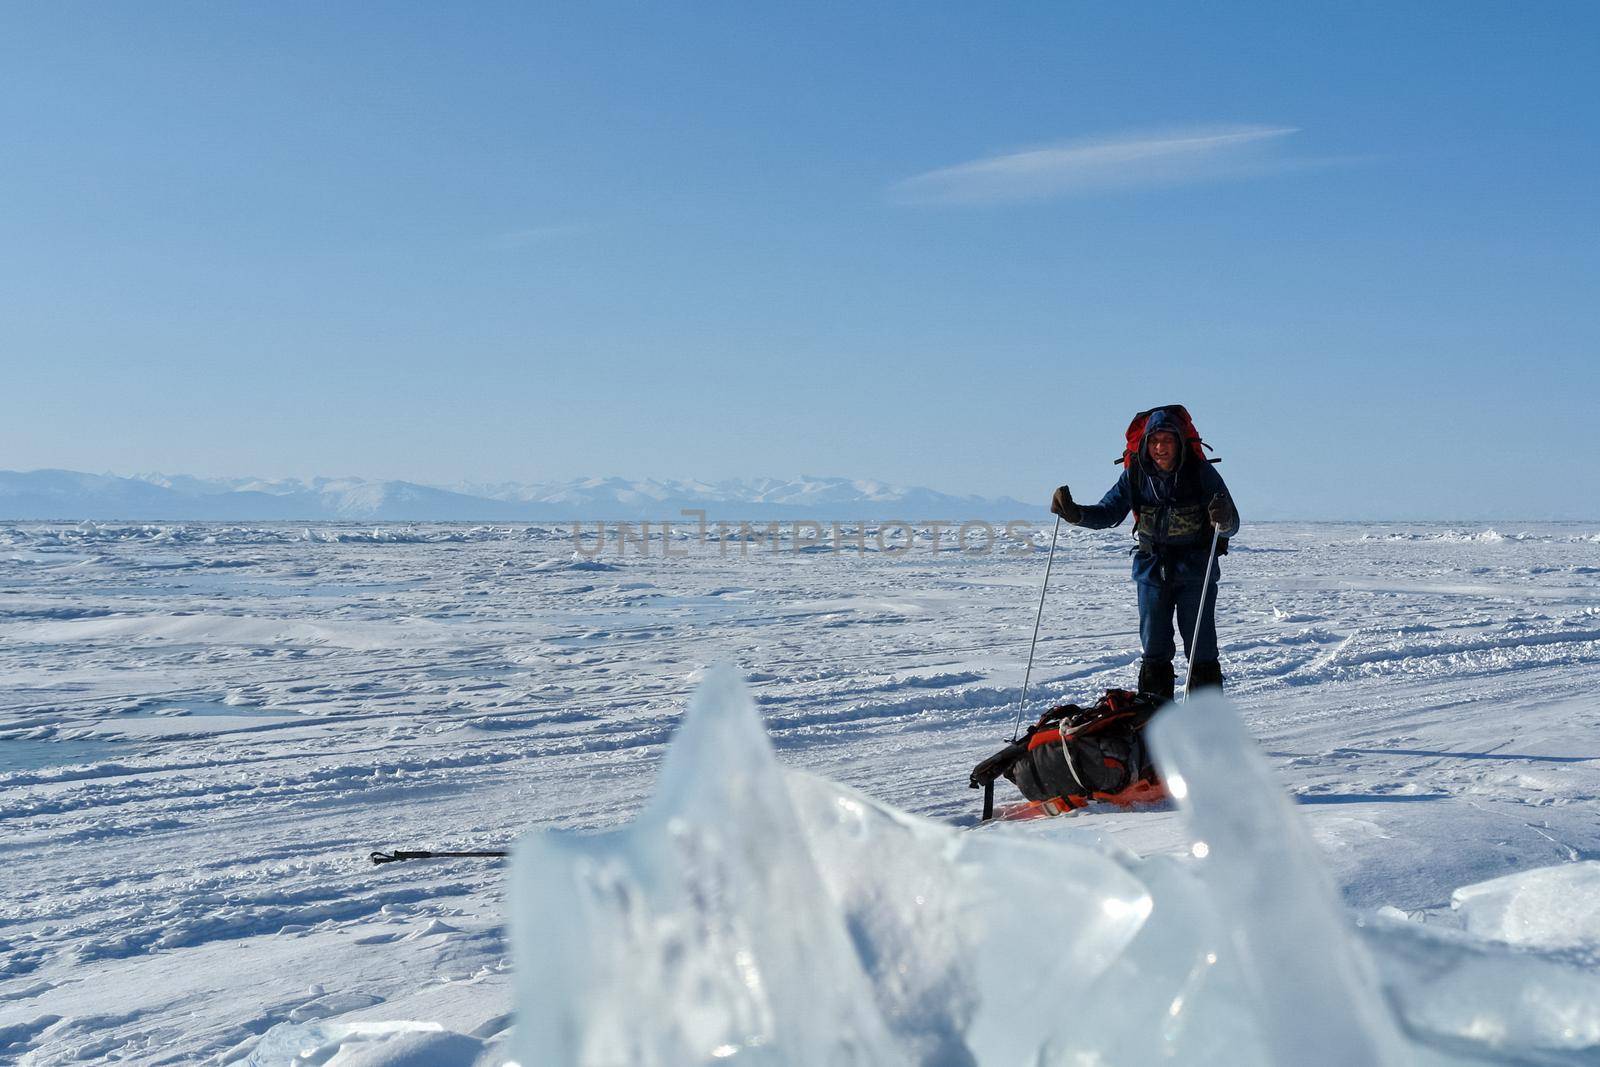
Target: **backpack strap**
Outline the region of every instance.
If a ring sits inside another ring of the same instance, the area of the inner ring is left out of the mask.
[[[1125,469],[1128,479],[1128,496],[1130,511],[1133,517],[1136,526],[1139,516],[1139,498],[1143,477],[1142,465],[1139,457],[1136,453],[1129,456]]]

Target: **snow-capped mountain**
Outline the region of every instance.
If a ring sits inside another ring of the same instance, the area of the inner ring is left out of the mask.
[[[576,514],[586,517],[673,517],[680,508],[704,508],[711,514],[731,517],[918,518],[1025,516],[1036,510],[1013,499],[952,495],[921,487],[901,487],[871,480],[804,476],[791,480],[668,481],[597,478],[534,484],[461,485],[450,487],[460,493],[492,500],[551,506],[564,517]]]
[[[952,495],[921,487],[900,487],[877,481],[827,477],[720,481],[595,478],[543,483],[476,483],[437,487],[402,481],[377,481],[354,477],[301,479],[215,478],[149,473],[126,477],[57,470],[0,471],[0,518],[9,520],[436,521],[512,522],[582,519],[677,520],[682,510],[704,510],[712,519],[908,520],[1037,518],[1042,508],[1011,499]]]

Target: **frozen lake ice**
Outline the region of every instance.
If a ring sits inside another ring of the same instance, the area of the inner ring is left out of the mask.
[[[618,826],[639,812],[688,695],[714,662],[741,669],[780,760],[955,829],[977,821],[966,772],[1004,740],[1014,715],[1048,530],[981,555],[922,540],[910,552],[818,552],[706,543],[665,558],[659,541],[583,558],[567,527],[0,526],[0,877],[0,1055],[39,1065],[108,1058],[160,1064],[243,1060],[274,1027],[423,1021],[484,1039],[504,1030],[512,996],[503,865],[464,861],[371,868],[365,854],[376,847],[500,847],[530,826],[588,831]],[[1443,525],[1266,524],[1247,528],[1225,562],[1218,621],[1231,696],[1299,810],[1353,916],[1401,915],[1418,928],[1460,929],[1454,891],[1504,875],[1600,859],[1600,529],[1591,524]],[[1063,531],[1030,693],[1030,711],[1133,681],[1138,647],[1125,535]],[[1027,834],[1100,834],[1145,857],[1184,846],[1176,812],[1148,811],[1056,820]],[[1548,1054],[1593,1055],[1600,1044],[1580,1035]]]

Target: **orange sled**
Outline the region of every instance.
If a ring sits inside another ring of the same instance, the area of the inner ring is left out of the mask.
[[[1099,792],[1087,795],[1060,796],[1038,801],[1024,801],[998,806],[993,818],[1000,821],[1025,821],[1067,814],[1085,809],[1092,804],[1108,804],[1119,808],[1130,809],[1163,804],[1170,798],[1163,784],[1158,781],[1147,780],[1138,782],[1116,794]]]

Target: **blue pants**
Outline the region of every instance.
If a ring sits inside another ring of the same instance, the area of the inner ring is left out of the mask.
[[[1173,630],[1174,613],[1184,642],[1186,655],[1191,663],[1218,660],[1218,651],[1215,621],[1216,583],[1212,582],[1207,593],[1198,636],[1193,632],[1200,606],[1202,583],[1160,583],[1136,582],[1140,620],[1140,636],[1145,661],[1171,663],[1176,653]]]

